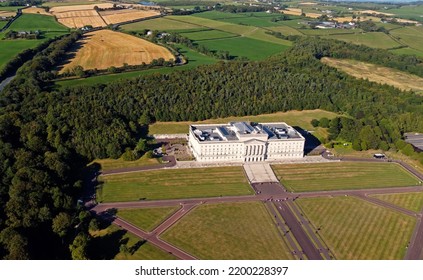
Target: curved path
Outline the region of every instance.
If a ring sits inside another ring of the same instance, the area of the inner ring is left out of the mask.
[[[253,183],[252,186],[257,195],[202,198],[123,202],[111,203],[102,203],[95,205],[91,205],[90,210],[103,218],[108,209],[133,208],[143,208],[173,206],[182,205],[181,209],[164,221],[150,233],[146,233],[133,225],[117,217],[106,217],[114,223],[157,246],[163,250],[171,253],[181,259],[195,259],[195,257],[172,245],[160,239],[160,235],[196,206],[205,203],[222,203],[256,201],[265,202],[270,214],[275,215],[277,225],[281,230],[293,249],[293,254],[302,259],[303,253],[309,259],[330,259],[331,257],[328,250],[316,235],[313,229],[294,202],[297,198],[339,196],[355,196],[367,201],[417,218],[417,223],[405,259],[423,259],[423,224],[422,220],[423,212],[417,213],[387,202],[368,196],[374,194],[388,194],[418,192],[423,192],[423,186],[416,186],[349,190],[318,191],[295,193],[287,192],[282,185],[275,183]],[[395,161],[410,172],[423,180],[423,176],[409,165],[399,161]],[[342,161],[366,161],[379,162],[382,160],[372,159],[343,158]],[[277,216],[275,210],[281,215],[284,222]],[[150,170],[140,166],[137,170]],[[302,250],[296,245],[294,239],[298,242]]]

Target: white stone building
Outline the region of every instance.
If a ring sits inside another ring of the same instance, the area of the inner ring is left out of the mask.
[[[195,158],[200,162],[242,162],[265,161],[271,161],[287,159],[302,158],[304,155],[304,149],[305,141],[304,137],[293,128],[285,123],[258,123],[236,122],[224,124],[190,125],[189,132],[189,146],[192,151]]]

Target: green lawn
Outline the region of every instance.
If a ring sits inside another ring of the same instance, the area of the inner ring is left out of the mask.
[[[155,228],[167,218],[180,208],[178,207],[161,207],[159,208],[133,209],[119,209],[117,215],[121,218],[127,221],[141,229],[148,232],[152,231]]]
[[[146,29],[158,30],[163,31],[167,31],[171,30],[176,31],[188,29],[195,29],[202,28],[197,25],[178,21],[173,20],[166,17],[162,18],[153,19],[122,25],[121,28],[128,31],[140,31]]]
[[[121,229],[113,224],[104,229],[91,233],[92,237],[90,244],[90,258],[96,260],[108,260],[112,259],[119,260],[172,260],[176,259],[174,256],[166,252],[151,244],[140,239],[136,236]],[[123,243],[129,252],[120,252],[120,247]]]
[[[62,32],[69,32],[69,28],[66,27],[57,22],[54,17],[44,15],[34,14],[24,14],[13,22],[9,28],[11,30],[20,31],[39,30],[47,32],[57,31]]]
[[[401,259],[405,256],[407,244],[410,240],[416,221],[414,218],[353,197],[340,197],[330,198],[326,197],[324,198],[301,198],[297,200],[298,205],[301,207],[307,217],[316,228],[321,228],[318,233],[325,241],[331,251],[337,259],[345,259],[352,260],[363,259],[378,260]]]
[[[135,201],[141,199],[153,200],[160,199],[192,198],[199,197],[237,196],[238,195],[250,195],[254,193],[250,187],[244,174],[242,167],[224,167],[220,168],[171,169],[157,170],[106,176],[100,177],[104,184],[98,191],[98,198],[100,202]]]
[[[149,126],[149,134],[163,134],[170,133],[168,134],[187,133],[188,131],[188,126],[191,124],[222,123],[227,123],[234,120],[260,122],[286,122],[293,126],[299,126],[304,129],[315,130],[310,123],[312,119],[318,119],[325,117],[332,119],[338,115],[335,113],[317,109],[317,110],[292,111],[284,112],[279,112],[271,114],[265,114],[254,116],[232,117],[213,119],[197,122],[157,122]]]
[[[233,38],[223,39],[200,41],[196,42],[200,45],[203,45],[209,49],[215,51],[228,51],[230,55],[237,57],[246,57],[251,60],[261,60],[275,54],[280,53],[288,49],[290,47],[253,39],[245,37],[237,37]]]
[[[346,34],[335,35],[331,35],[324,38],[335,39],[360,45],[365,45],[374,48],[380,48],[385,49],[394,48],[402,45],[395,41],[386,34],[381,32],[370,32],[366,33]]]
[[[126,161],[120,158],[121,159],[98,159],[93,161],[93,163],[97,163],[101,165],[101,170],[105,171],[110,170],[124,168],[129,167],[133,167],[149,165],[156,165],[160,164],[157,158],[151,158],[141,157],[141,158],[135,161]]]
[[[30,48],[33,48],[42,43],[45,40],[4,40],[0,41],[0,69],[2,69],[6,64],[6,63],[18,54],[23,51]]]
[[[0,5],[0,11],[16,11],[20,8],[22,8],[25,6],[4,6]]]
[[[423,193],[401,193],[397,194],[384,194],[372,195],[372,197],[394,204],[399,206],[416,212],[420,212],[423,208]]]
[[[423,53],[423,27],[419,26],[408,26],[410,27],[405,27],[398,29],[393,30],[392,29],[391,34],[401,42],[406,45],[410,48],[418,52]]]
[[[272,165],[278,179],[291,191],[300,192],[306,191],[325,190],[355,189],[392,187],[418,185],[418,180],[399,165],[394,163],[355,162],[336,162],[332,163],[298,164]]]
[[[8,22],[9,21],[0,21],[0,29],[2,29]]]
[[[212,29],[210,30],[199,31],[191,32],[185,32],[184,31],[183,36],[188,38],[188,39],[197,41],[202,40],[207,40],[218,39],[235,37],[239,36],[239,35]]]
[[[175,47],[180,48],[179,52],[188,60],[188,63],[184,65],[175,67],[166,67],[154,69],[137,71],[106,75],[97,76],[81,79],[65,80],[56,82],[56,86],[57,85],[65,87],[70,87],[74,86],[83,85],[104,84],[114,82],[123,79],[135,78],[147,75],[158,73],[164,74],[173,72],[174,71],[178,71],[195,68],[200,65],[204,65],[216,63],[218,60],[214,58],[201,54],[186,47],[181,45],[175,45]]]
[[[275,224],[264,205],[260,202],[251,202],[247,203],[242,203],[208,204],[199,206],[186,215],[175,225],[164,233],[161,237],[165,240],[179,247],[193,255],[201,259],[216,259],[220,260],[229,259],[245,259],[249,260],[262,259],[293,259],[288,246],[279,234]]]

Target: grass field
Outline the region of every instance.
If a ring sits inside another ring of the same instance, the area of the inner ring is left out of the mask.
[[[166,17],[167,18],[162,18],[152,19],[134,23],[122,25],[121,28],[128,31],[141,31],[145,29],[148,29],[164,31],[174,31],[183,30],[190,29],[188,30],[199,29],[203,29],[200,26],[188,23],[178,21],[170,19]]]
[[[326,64],[357,78],[365,79],[382,84],[387,84],[403,90],[411,90],[421,94],[423,94],[423,78],[394,69],[373,64],[359,61],[343,59],[337,59],[324,57],[320,60]]]
[[[402,43],[406,45],[413,50],[415,50],[418,54],[423,53],[423,27],[421,26],[407,26],[409,27],[405,27],[397,29],[391,31],[392,36],[396,38]]]
[[[279,112],[271,114],[264,114],[255,116],[231,117],[215,119],[209,119],[204,121],[196,122],[157,122],[149,126],[149,134],[163,134],[170,133],[168,134],[187,133],[189,124],[227,123],[236,120],[242,121],[265,122],[278,122],[282,121],[288,123],[293,126],[298,126],[304,129],[311,130],[316,129],[311,126],[310,122],[313,119],[318,119],[325,117],[332,119],[338,115],[335,113],[318,109],[316,110],[293,111],[283,112]]]
[[[372,197],[394,204],[399,206],[416,212],[420,212],[423,208],[423,193],[402,193],[398,194],[384,194],[372,195]]]
[[[71,59],[70,63],[66,64],[60,72],[64,72],[78,65],[82,66],[85,69],[106,69],[112,66],[121,67],[126,63],[130,65],[139,65],[143,63],[149,64],[154,59],[163,58],[167,61],[175,58],[169,50],[163,47],[142,39],[126,34],[109,30],[101,30],[89,33],[81,40],[82,47],[76,53],[75,57]]]
[[[352,34],[359,33],[363,30],[357,29],[346,30],[344,29],[303,29],[300,31],[304,34],[312,36],[320,36],[339,35],[347,35]]]
[[[278,179],[291,191],[300,192],[306,191],[325,190],[354,189],[393,187],[418,185],[418,180],[399,165],[394,163],[356,162],[333,162],[335,163],[317,164],[296,164],[274,165],[272,166]]]
[[[92,237],[90,244],[90,255],[93,259],[108,260],[112,259],[119,260],[172,260],[176,259],[174,256],[145,241],[141,240],[136,236],[121,229],[114,225],[109,225],[107,228],[91,233]],[[129,252],[126,253],[120,252],[120,245],[125,244]]]
[[[275,32],[279,32],[283,34],[284,35],[300,35],[298,36],[304,35],[302,32],[302,30],[299,30],[289,26],[284,25],[280,25],[280,26],[269,27],[265,29],[267,29]]]
[[[103,176],[100,178],[105,184],[99,189],[98,194],[99,201],[104,202],[133,201],[144,199],[150,200],[159,199],[193,198],[198,197],[212,197],[225,196],[250,195],[254,193],[250,187],[244,174],[242,167],[226,167],[222,168],[206,168],[184,169],[169,169],[139,172],[107,176]]]
[[[207,19],[194,16],[169,16],[168,18],[191,24],[198,25],[202,27],[206,27],[240,35],[249,38],[263,41],[287,46],[291,46],[292,42],[285,40],[279,39],[271,35],[266,34],[266,30],[258,27],[250,26],[243,26],[236,24],[228,23],[220,21]]]
[[[325,241],[331,251],[337,259],[345,259],[352,260],[363,259],[378,260],[401,259],[405,256],[407,244],[410,240],[416,221],[414,218],[364,201],[353,197],[342,197],[326,198],[316,198],[298,199],[297,201],[307,217],[316,228],[321,228],[318,233]]]
[[[19,8],[23,8],[25,6],[1,6],[0,4],[0,11],[14,11],[16,12]]]
[[[247,259],[251,260],[260,259],[293,259],[289,248],[279,235],[274,222],[264,206],[261,202],[251,202],[249,203],[213,204],[199,206],[182,218],[178,223],[163,234],[162,238],[201,259]]]
[[[24,14],[13,22],[9,28],[9,30],[21,31],[38,30],[49,32],[67,32],[70,30],[57,22],[54,17],[44,15],[34,14]]]
[[[8,22],[9,21],[0,21],[0,29],[4,27]]]
[[[204,65],[216,63],[217,59],[201,54],[181,45],[174,45],[180,49],[179,52],[185,56],[188,60],[188,64],[176,67],[168,68],[162,68],[146,70],[128,72],[116,74],[96,76],[91,77],[82,79],[63,80],[63,81],[56,82],[57,85],[65,87],[70,87],[74,86],[83,85],[103,84],[115,82],[119,80],[124,79],[135,78],[147,75],[158,73],[166,74],[175,71],[179,71],[194,68],[200,65]]]
[[[423,5],[407,5],[396,9],[389,9],[384,12],[386,12],[394,14],[402,18],[410,19],[419,21],[423,21],[423,16],[422,18],[423,12]]]
[[[264,59],[270,56],[275,54],[280,53],[288,49],[290,47],[281,45],[249,38],[245,37],[236,37],[232,38],[200,41],[196,42],[200,45],[203,45],[209,49],[215,51],[228,51],[230,55],[237,57],[245,57],[251,60],[259,60]]]
[[[18,54],[23,51],[30,48],[33,48],[42,43],[45,40],[5,40],[0,42],[0,69],[2,69],[6,64],[6,63]]]
[[[185,32],[184,31],[183,36],[188,38],[188,39],[197,41],[204,40],[209,40],[227,38],[235,37],[239,36],[239,35],[221,31],[217,30],[213,30],[211,29],[209,30],[190,32]]]
[[[115,169],[116,169],[139,166],[152,165],[156,165],[160,164],[157,158],[151,158],[141,157],[140,159],[133,161],[126,161],[120,158],[121,159],[98,159],[94,161],[93,162],[93,163],[97,163],[101,165],[101,170],[105,171]]]
[[[423,56],[423,51],[418,51],[418,50],[407,47],[408,48],[402,48],[398,49],[390,50],[390,52],[401,55],[415,55],[420,57],[421,59]]]
[[[324,38],[335,39],[356,44],[361,45],[365,45],[374,48],[379,48],[386,49],[402,46],[384,33],[380,32],[369,32],[367,33],[346,34],[334,35],[327,36]]]
[[[152,231],[155,228],[167,218],[180,208],[178,207],[161,207],[159,208],[135,209],[119,209],[117,215],[121,218],[127,221],[141,229],[148,232]]]

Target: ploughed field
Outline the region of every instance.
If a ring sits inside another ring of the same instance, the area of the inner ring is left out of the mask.
[[[119,67],[123,66],[125,63],[129,65],[139,65],[143,63],[149,64],[154,59],[164,58],[167,61],[175,58],[170,51],[163,47],[142,39],[129,35],[109,30],[101,30],[86,34],[80,42],[81,46],[69,63],[64,66],[61,70],[62,73],[79,65],[86,69],[106,69],[112,66]]]

